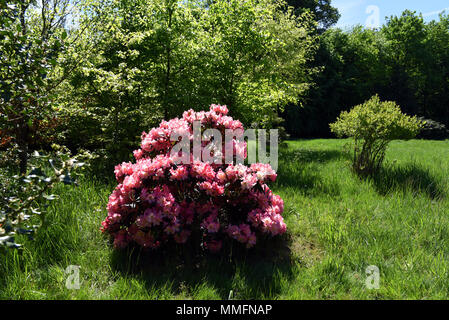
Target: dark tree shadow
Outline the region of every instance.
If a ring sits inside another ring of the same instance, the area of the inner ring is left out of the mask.
[[[186,252],[180,247],[154,251],[147,251],[137,248],[119,251],[115,249],[110,262],[112,268],[124,275],[132,277],[144,282],[148,291],[163,287],[169,287],[174,295],[187,292],[194,292],[199,285],[206,284],[214,288],[222,299],[227,299],[232,289],[234,299],[260,299],[270,297],[274,297],[280,292],[281,286],[279,275],[291,279],[294,274],[293,270],[295,263],[292,257],[289,245],[291,241],[287,235],[259,243],[255,248],[247,250],[240,248],[233,247],[232,257],[229,249],[219,254],[196,253],[190,250]],[[235,287],[236,277],[240,285]]]
[[[279,160],[284,162],[307,163],[312,163],[310,162],[319,163],[323,163],[338,159],[347,157],[346,153],[342,152],[338,150],[321,150],[299,149],[292,150],[288,147],[284,147],[279,149]]]
[[[304,195],[312,197],[317,196],[324,195],[328,195],[336,197],[340,195],[340,186],[336,183],[324,182],[321,176],[317,172],[318,170],[314,171],[309,168],[303,168],[305,169],[291,171],[283,169],[278,175],[276,182],[274,185],[276,187],[289,187],[293,188]]]
[[[382,195],[385,195],[393,191],[400,191],[404,192],[411,191],[418,194],[423,194],[432,199],[436,199],[443,198],[445,195],[440,181],[433,176],[429,171],[415,164],[408,164],[404,166],[388,165],[380,169],[379,173],[369,178],[372,180],[377,192]]]
[[[340,192],[338,184],[334,183],[329,184],[329,182],[324,183],[322,178],[319,173],[319,169],[321,164],[334,160],[347,157],[344,153],[336,150],[313,150],[303,149],[295,150],[281,149],[279,153],[279,162],[278,175],[275,186],[284,187],[291,187],[296,189],[306,195],[311,196],[315,196],[323,194],[327,194],[333,196],[338,196]]]

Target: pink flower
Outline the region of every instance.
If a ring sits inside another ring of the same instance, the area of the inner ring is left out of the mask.
[[[227,176],[225,172],[224,172],[220,169],[217,173],[216,177],[220,183],[225,183],[227,180]]]
[[[273,195],[271,199],[272,206],[274,213],[278,214],[282,214],[284,210],[284,203],[280,196],[278,195]]]
[[[242,188],[248,190],[254,187],[257,183],[257,177],[254,176],[250,174],[249,174],[242,178],[242,183],[241,181]]]
[[[183,119],[188,122],[190,123],[194,123],[193,122],[195,118],[195,111],[192,109],[189,110],[184,112],[183,115]]]
[[[204,244],[205,248],[211,252],[214,253],[219,252],[222,246],[222,241],[216,240],[212,240],[208,242],[205,242]]]
[[[154,197],[153,193],[146,188],[142,188],[141,190],[140,197],[142,201],[145,201],[149,203],[153,203],[154,201]]]
[[[250,170],[255,173],[259,181],[264,182],[267,178],[271,180],[271,181],[275,181],[277,176],[277,175],[273,169],[272,169],[270,164],[268,164],[256,163],[251,165]]]
[[[220,185],[216,182],[210,182],[206,181],[201,183],[200,183],[197,185],[201,188],[199,189],[206,191],[207,194],[211,196],[219,196],[223,194],[225,190],[224,187]]]
[[[110,216],[110,222],[111,224],[118,223],[121,221],[122,216],[120,214],[114,213],[111,215]]]
[[[142,158],[144,154],[145,153],[141,150],[143,149],[138,149],[134,151],[133,150],[133,154],[136,160],[138,160]]]
[[[209,163],[199,162],[195,162],[192,167],[192,176],[195,177],[204,179],[209,180],[214,180],[216,175],[214,170],[210,164]]]
[[[271,232],[273,236],[285,233],[286,229],[286,225],[284,221],[282,216],[278,214],[276,214],[273,218],[273,222],[271,226]]]
[[[170,169],[171,179],[174,180],[184,180],[188,178],[189,173],[187,167],[183,166],[181,166],[175,169]]]
[[[121,248],[119,249],[126,247],[128,244],[128,239],[127,234],[125,230],[120,230],[120,231],[116,233],[114,241],[114,247],[117,248]]]
[[[234,225],[230,225],[227,229],[227,232],[230,237],[242,243],[247,243],[252,236],[252,233],[249,225],[247,224],[243,224],[243,223],[238,226]]]
[[[213,104],[210,106],[210,110],[215,112],[215,113],[223,115],[227,115],[228,113],[228,108],[225,106],[217,105]]]
[[[261,218],[263,215],[263,213],[261,209],[257,208],[249,212],[247,220],[254,226],[252,227],[258,227],[261,223]]]
[[[215,233],[219,231],[220,227],[220,225],[217,219],[217,214],[211,214],[205,219],[201,225],[203,228],[207,229],[208,233]]]
[[[146,209],[143,216],[138,217],[136,221],[137,225],[143,228],[146,227],[156,226],[160,224],[162,221],[162,213],[154,208],[149,208],[147,209]]]
[[[123,189],[125,193],[128,193],[133,189],[139,188],[141,185],[141,180],[134,174],[130,176],[126,176],[123,182]]]
[[[173,234],[179,231],[179,227],[180,227],[178,223],[176,222],[174,222],[169,224],[165,227],[164,231],[168,234]]]
[[[120,165],[115,166],[115,170],[114,171],[116,178],[119,183],[123,182],[123,180],[128,174],[128,176],[133,174],[133,165],[130,163],[125,163],[125,162]]]
[[[256,163],[248,166],[241,164],[210,164],[203,161],[193,160],[193,150],[184,150],[175,154],[171,152],[179,136],[187,136],[192,143],[194,125],[200,125],[201,132],[208,128],[216,129],[223,133],[228,129],[243,131],[242,123],[227,115],[229,111],[226,106],[211,105],[209,111],[186,110],[182,117],[160,122],[159,126],[151,129],[148,133],[142,131],[140,148],[134,151],[135,163],[127,162],[116,166],[113,171],[119,184],[111,194],[107,205],[108,215],[101,224],[101,231],[110,235],[116,248],[122,248],[133,243],[145,248],[155,248],[173,241],[180,244],[185,243],[191,238],[201,238],[204,248],[212,252],[218,252],[222,247],[222,241],[236,240],[249,248],[256,244],[258,234],[263,233],[274,236],[284,233],[287,229],[282,216],[284,209],[284,202],[278,195],[274,195],[266,184],[266,181],[275,181],[276,174],[269,164]],[[225,160],[225,152],[232,152],[233,157],[246,159],[247,143],[234,138],[230,141],[223,140],[221,145],[216,145],[213,154]],[[200,148],[208,148],[209,141],[202,141]],[[191,161],[184,163],[177,161],[180,156]]]

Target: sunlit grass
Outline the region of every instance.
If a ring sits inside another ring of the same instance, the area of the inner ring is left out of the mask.
[[[180,256],[162,253],[152,257],[115,252],[98,229],[106,213],[106,202],[115,184],[86,179],[76,188],[60,186],[56,192],[61,196],[48,210],[49,225],[40,231],[34,242],[26,242],[23,252],[11,251],[0,261],[0,299],[227,299],[232,289],[234,299],[415,299],[449,298],[449,141],[396,141],[391,144],[382,174],[372,180],[360,180],[349,169],[348,156],[341,151],[346,140],[316,140],[291,141],[280,150],[278,181],[271,187],[284,198],[288,237],[231,261],[228,256],[209,257],[205,259],[195,259],[192,265],[184,265]],[[365,287],[365,268],[374,264],[380,269],[380,289],[370,290]],[[65,285],[67,277],[65,270],[70,265],[80,265],[80,290],[68,290]]]

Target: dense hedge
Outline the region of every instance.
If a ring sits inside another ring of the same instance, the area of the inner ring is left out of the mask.
[[[401,139],[406,140],[414,138],[422,127],[422,122],[415,117],[411,117],[402,113],[400,108],[395,102],[389,101],[381,101],[379,97],[376,95],[364,103],[356,106],[348,112],[345,111],[341,113],[336,122],[330,124],[331,131],[339,137],[348,137],[353,138],[353,170],[358,174],[367,176],[377,173],[381,166],[385,156],[385,152],[390,141],[397,139]]]

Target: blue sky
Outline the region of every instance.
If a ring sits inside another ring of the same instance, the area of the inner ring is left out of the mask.
[[[446,9],[446,13],[449,13],[449,0],[333,0],[331,2],[334,7],[337,7],[341,15],[341,18],[335,27],[345,28],[357,24],[366,25],[367,18],[375,12],[371,6],[376,6],[378,9],[380,26],[385,22],[385,16],[399,15],[406,9],[423,13],[423,16],[426,21],[437,20],[439,12]],[[372,8],[370,12],[366,12],[368,8]]]

